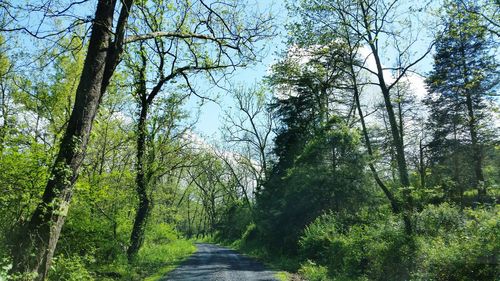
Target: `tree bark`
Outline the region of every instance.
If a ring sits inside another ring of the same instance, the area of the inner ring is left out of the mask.
[[[403,211],[411,214],[412,204],[413,206],[410,190],[410,183],[407,165],[405,157],[404,144],[401,137],[402,135],[396,117],[390,94],[390,89],[386,84],[381,61],[378,52],[377,39],[374,40],[368,17],[368,13],[365,6],[361,3],[361,8],[363,15],[363,20],[367,33],[368,44],[372,52],[376,64],[378,84],[382,93],[392,135],[392,142],[396,152],[396,160],[398,168],[399,180],[403,188],[404,206]],[[412,233],[411,221],[409,219],[407,224],[405,221],[405,229],[408,235]],[[406,214],[404,217],[410,217],[410,214]]]
[[[141,87],[144,91],[141,95],[141,108],[138,125],[137,148],[136,189],[139,199],[139,203],[134,222],[133,228],[130,239],[131,243],[127,251],[127,255],[129,262],[133,261],[143,243],[147,220],[150,210],[150,201],[147,194],[147,189],[148,181],[146,177],[144,156],[146,149],[146,124],[148,112],[150,104],[148,103],[145,91],[145,78],[141,82]]]
[[[419,142],[419,166],[420,182],[420,186],[423,190],[426,186],[426,170],[424,156],[424,152],[423,139],[420,139]]]
[[[486,191],[484,187],[484,175],[482,169],[482,149],[479,143],[478,139],[477,124],[474,109],[471,91],[468,88],[470,82],[468,78],[469,77],[469,73],[465,59],[466,57],[465,50],[464,52],[465,47],[461,48],[463,74],[465,87],[466,104],[467,110],[468,124],[467,124],[469,132],[471,138],[472,152],[472,159],[474,163],[474,186],[478,192],[477,199],[480,203],[484,201],[486,196]]]
[[[93,122],[106,87],[117,64],[121,52],[120,39],[123,35],[122,31],[115,33],[115,45],[112,44],[114,10],[117,2],[116,0],[102,0],[98,2],[87,53],[76,94],[75,103],[63,138],[60,143],[59,151],[52,169],[50,178],[46,186],[42,199],[29,220],[19,228],[17,238],[12,248],[13,264],[12,273],[29,274],[34,274],[33,280],[46,280],[47,276],[63,224],[65,220],[73,193],[73,186],[78,176],[78,170],[84,158]],[[129,0],[123,2],[118,25],[124,27],[133,1]]]

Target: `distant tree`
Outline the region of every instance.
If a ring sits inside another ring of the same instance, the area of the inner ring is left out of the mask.
[[[263,87],[246,89],[242,87],[233,90],[233,94],[235,105],[233,111],[227,110],[224,115],[225,123],[223,130],[224,138],[233,148],[235,154],[228,157],[221,155],[221,159],[225,162],[233,173],[235,177],[239,178],[237,170],[238,166],[248,171],[242,174],[251,174],[255,185],[254,191],[259,191],[267,177],[269,160],[270,145],[274,123],[271,111],[267,110],[268,94]],[[239,183],[245,191],[246,202],[250,205],[249,195],[247,190],[248,180],[241,179]]]

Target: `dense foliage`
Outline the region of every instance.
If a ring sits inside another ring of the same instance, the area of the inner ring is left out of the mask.
[[[87,7],[87,0],[52,9],[49,4],[20,6],[10,1],[0,2],[0,280],[159,280],[197,249],[193,242],[203,240],[226,244],[270,263],[275,268],[309,280],[498,280],[500,244],[500,158],[498,34],[499,1],[444,0],[419,3],[379,0],[311,0],[287,1],[290,22],[286,27],[286,50],[281,50],[263,79],[252,86],[234,86],[231,74],[262,59],[260,40],[278,40],[272,15],[258,12],[243,1],[123,1],[100,1],[96,7]],[[219,140],[211,142],[197,132],[198,102],[215,99],[214,89],[226,89]],[[42,21],[35,30],[24,17]],[[95,19],[76,9],[95,11]],[[428,65],[420,76],[416,74],[428,58]],[[414,29],[429,30],[430,38]]]

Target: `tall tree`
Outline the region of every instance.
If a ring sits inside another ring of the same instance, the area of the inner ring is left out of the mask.
[[[145,158],[148,153],[147,140],[147,119],[153,104],[163,92],[168,83],[179,80],[184,81],[187,94],[192,93],[197,94],[191,85],[190,76],[197,74],[204,74],[216,83],[216,77],[243,66],[257,59],[258,51],[253,48],[252,44],[267,36],[266,19],[254,18],[256,19],[243,18],[243,12],[238,7],[225,2],[208,5],[203,1],[193,3],[179,3],[177,8],[166,6],[159,2],[146,3],[142,2],[137,4],[138,9],[137,16],[141,21],[135,28],[146,34],[160,34],[162,30],[173,29],[191,34],[195,34],[199,29],[209,30],[210,36],[187,36],[189,38],[161,36],[152,37],[149,44],[140,41],[137,50],[131,49],[129,56],[136,59],[135,72],[136,95],[139,111],[137,126],[137,165],[136,188],[139,199],[139,203],[128,249],[128,257],[131,261],[142,245],[147,218],[151,208],[148,196],[148,187],[154,180],[151,163],[146,163]],[[171,18],[177,18],[177,22],[168,21]],[[249,40],[245,44],[240,40]],[[156,68],[151,70],[151,64]],[[156,161],[149,158],[149,162]],[[155,79],[151,78],[154,74]]]
[[[14,262],[11,272],[34,274],[39,281],[46,277],[73,194],[73,186],[78,176],[78,170],[84,157],[93,122],[103,96],[120,59],[125,44],[157,37],[176,38],[195,44],[199,42],[218,42],[217,46],[224,46],[234,51],[248,50],[251,55],[255,54],[254,44],[260,37],[265,37],[270,19],[266,17],[257,17],[248,29],[242,29],[240,25],[224,25],[221,15],[217,10],[220,6],[228,5],[241,9],[245,7],[222,2],[208,3],[202,0],[196,1],[197,5],[203,6],[209,14],[208,20],[199,25],[177,26],[171,31],[162,31],[145,34],[135,34],[125,39],[128,19],[132,9],[133,0],[120,1],[108,0],[100,0],[97,4],[86,55],[82,72],[76,92],[75,102],[63,137],[59,144],[59,150],[41,201],[29,221],[19,228],[18,240],[12,250]],[[89,21],[79,18],[62,31],[51,32],[38,28],[32,31],[15,18],[15,13],[6,12],[13,27],[2,26],[2,31],[22,31],[36,38],[41,39],[64,34],[77,26]],[[57,9],[45,3],[39,7],[43,13],[42,18],[68,17],[67,11],[82,2]],[[225,31],[221,34],[214,34],[214,30],[206,26],[213,24],[221,26]],[[197,13],[198,18],[206,17],[206,13]],[[225,40],[217,41],[216,36],[222,36]],[[1,8],[10,9],[9,5]]]
[[[457,158],[463,148],[467,148],[467,158],[471,159],[473,176],[471,184],[477,189],[479,202],[483,200],[486,192],[484,183],[485,179],[483,170],[484,148],[487,141],[488,116],[487,112],[488,102],[491,98],[492,91],[498,84],[498,69],[491,52],[492,45],[487,36],[487,31],[478,11],[479,7],[473,5],[472,1],[447,1],[445,5],[444,30],[437,38],[433,69],[426,81],[428,85],[430,94],[426,101],[430,110],[429,127],[433,134],[433,139],[430,145],[434,155],[442,160],[448,157],[455,159],[451,164],[454,168],[453,178],[457,181],[463,166]],[[457,182],[458,186],[467,183]],[[462,194],[464,189],[460,186]]]
[[[298,5],[296,10],[305,14],[310,12],[311,16],[306,15],[305,30],[309,27],[309,31],[300,35],[305,41],[309,35],[321,42],[334,41],[340,38],[347,41],[351,53],[350,64],[354,63],[355,69],[349,72],[351,77],[359,77],[357,74],[360,68],[371,78],[364,83],[356,81],[355,99],[359,99],[361,86],[367,84],[372,85],[372,89],[377,89],[383,101],[384,116],[387,116],[391,144],[396,164],[399,184],[403,195],[403,201],[397,204],[378,179],[377,182],[391,202],[393,209],[408,213],[412,208],[411,185],[410,180],[401,125],[398,121],[396,98],[397,86],[406,76],[408,72],[430,52],[432,44],[417,57],[412,49],[419,39],[419,34],[413,31],[415,21],[411,18],[415,13],[405,12],[408,7],[403,5],[402,1],[370,0],[349,1],[345,0],[336,0],[334,1],[303,1]],[[397,64],[393,67],[386,65],[387,53],[395,53],[397,57]],[[405,219],[406,231],[411,234],[412,228],[410,219]],[[371,167],[376,179],[377,175]],[[360,59],[361,63],[354,61]],[[313,44],[314,40],[308,39]],[[357,111],[361,113],[359,106]],[[409,214],[404,216],[410,218]]]
[[[122,2],[118,20],[116,22],[116,29],[113,28],[115,10],[118,6],[116,1],[103,1],[98,2],[94,19],[94,24],[92,28],[91,35],[81,77],[77,88],[75,101],[65,133],[59,145],[59,152],[53,166],[50,177],[45,189],[42,200],[33,213],[30,220],[20,228],[16,245],[13,250],[13,266],[12,271],[18,273],[34,273],[38,281],[46,278],[73,193],[73,187],[78,175],[78,170],[84,157],[93,121],[97,112],[98,106],[119,60],[123,47],[124,35],[128,17],[133,1],[129,0]]]

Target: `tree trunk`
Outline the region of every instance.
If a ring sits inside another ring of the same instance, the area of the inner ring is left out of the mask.
[[[474,108],[470,84],[472,81],[469,80],[470,70],[469,72],[467,61],[466,62],[467,57],[465,44],[462,39],[460,48],[461,60],[462,75],[464,80],[464,85],[466,101],[467,113],[468,121],[467,125],[471,139],[472,151],[472,157],[474,168],[474,181],[473,186],[478,190],[477,199],[480,203],[484,201],[486,195],[486,191],[483,185],[484,179],[484,175],[482,169],[482,149],[478,141],[478,137],[476,117],[474,112]]]
[[[364,118],[360,103],[359,97],[359,93],[357,89],[357,85],[355,85],[354,94],[356,106],[360,117],[361,126],[364,139],[368,154],[371,157],[368,164],[373,176],[374,176],[376,182],[382,190],[385,195],[388,199],[391,205],[392,209],[394,213],[399,213],[401,212],[399,204],[387,187],[380,178],[376,169],[373,163],[372,164],[373,158],[373,151],[369,137],[368,132]]]
[[[366,9],[362,4],[363,19],[367,32],[368,44],[371,50],[376,63],[378,83],[383,96],[385,106],[389,121],[392,137],[392,141],[396,154],[396,162],[398,167],[399,179],[403,189],[404,205],[403,211],[409,213],[403,217],[410,217],[413,204],[409,187],[410,187],[410,183],[407,165],[405,157],[404,144],[401,137],[402,133],[400,131],[399,125],[397,121],[390,95],[390,90],[385,81],[383,69],[380,59],[376,42],[378,40],[373,38],[373,37],[368,18]],[[405,226],[407,234],[412,234],[412,227],[409,220],[407,225],[405,222]]]
[[[419,141],[419,166],[420,182],[420,186],[423,190],[426,186],[426,170],[424,158],[424,147],[422,143],[423,141],[421,138]]]
[[[146,224],[150,209],[150,201],[147,194],[148,179],[146,177],[145,157],[146,147],[146,136],[147,130],[146,123],[150,104],[148,101],[146,91],[146,73],[145,61],[143,61],[143,65],[140,71],[140,78],[139,95],[141,98],[141,109],[138,122],[137,141],[136,192],[139,198],[139,203],[130,239],[130,245],[127,251],[127,256],[130,263],[134,258],[143,244]]]
[[[64,136],[60,144],[58,153],[41,201],[29,220],[19,228],[15,243],[12,248],[13,264],[12,273],[29,274],[35,274],[34,280],[46,280],[60,233],[66,217],[73,192],[73,187],[78,175],[78,169],[83,161],[93,122],[99,106],[100,101],[116,65],[120,54],[115,46],[111,46],[113,17],[116,4],[116,0],[100,0],[97,6],[87,54],[77,90],[75,102]],[[126,1],[123,5],[120,15],[121,21],[117,24],[125,26],[132,1]],[[110,54],[115,59],[110,61]]]
[[[468,114],[469,122],[468,124],[471,140],[473,156],[474,168],[475,177],[474,180],[474,185],[477,189],[478,193],[478,201],[483,202],[486,196],[486,191],[484,187],[484,175],[482,169],[482,150],[480,145],[478,142],[478,134],[476,128],[476,122],[472,102],[472,97],[468,91],[466,95],[466,99]]]

